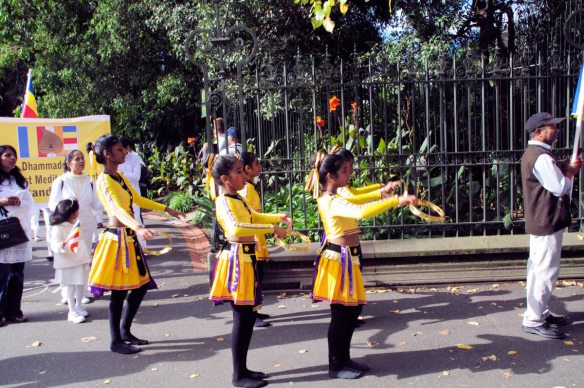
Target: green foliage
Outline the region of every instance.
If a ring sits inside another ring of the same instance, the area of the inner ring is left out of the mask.
[[[148,167],[153,175],[151,181],[154,188],[150,190],[156,190],[157,194],[161,196],[174,191],[179,191],[188,193],[192,195],[195,191],[192,178],[191,169],[193,165],[192,155],[181,146],[176,147],[173,151],[165,154],[160,151],[158,147],[154,146],[148,150],[152,153],[148,158]]]
[[[172,192],[166,197],[164,201],[166,205],[175,210],[186,213],[192,211],[195,207],[197,203],[194,197],[191,195],[180,192]]]

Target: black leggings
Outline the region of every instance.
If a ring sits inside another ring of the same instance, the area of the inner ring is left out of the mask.
[[[119,343],[123,342],[123,338],[129,335],[132,322],[147,291],[148,283],[139,288],[128,291],[129,290],[112,290],[109,306],[109,318],[111,341],[113,343]],[[124,302],[129,292],[127,303],[122,322],[122,314]]]
[[[331,304],[331,320],[328,331],[329,359],[336,363],[344,363],[350,359],[350,345],[356,322],[362,310],[362,305],[354,306],[347,306],[339,304]]]
[[[231,347],[233,362],[233,379],[236,380],[246,377],[248,371],[246,362],[256,316],[252,306],[242,305],[236,305],[232,302],[233,322],[231,341]]]

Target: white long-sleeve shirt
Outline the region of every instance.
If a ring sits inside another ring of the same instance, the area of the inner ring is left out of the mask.
[[[562,172],[552,157],[546,154],[542,154],[537,159],[534,165],[533,171],[534,175],[546,190],[550,191],[554,195],[558,197],[569,193],[572,188],[572,180],[567,178]],[[527,143],[530,145],[537,145],[549,150],[552,148],[550,144],[532,140]]]

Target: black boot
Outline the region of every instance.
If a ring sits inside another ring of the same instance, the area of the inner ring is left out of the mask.
[[[120,331],[120,324],[124,300],[127,293],[127,291],[112,291],[109,307],[109,319],[111,340],[110,349],[113,352],[124,354],[134,354],[140,351],[140,349],[131,345],[126,344],[122,339]]]
[[[355,369],[347,365],[340,359],[333,356],[329,356],[329,369],[328,374],[330,378],[349,379],[355,379],[359,378],[362,374],[362,370]]]
[[[141,288],[140,289],[132,290],[129,295],[128,300],[124,313],[124,317],[121,326],[121,337],[123,341],[132,345],[147,345],[150,341],[135,337],[130,330],[134,318],[146,293],[146,289]]]

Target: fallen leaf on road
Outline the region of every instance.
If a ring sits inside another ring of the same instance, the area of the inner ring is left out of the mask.
[[[285,298],[287,295],[285,292],[284,293],[278,294],[277,297],[279,299]]]
[[[34,347],[38,347],[42,345],[42,343],[41,342],[37,340],[38,341],[35,341],[29,346]]]
[[[225,341],[224,337],[219,337],[215,340],[218,342],[223,342]]]
[[[473,349],[473,347],[469,345],[465,344],[457,344],[456,347],[460,349],[468,350]]]
[[[95,336],[90,336],[88,337],[83,337],[79,340],[84,343],[94,341],[97,339]]]
[[[498,288],[501,286],[498,284],[492,284],[491,287],[494,288]]]
[[[493,361],[493,362],[497,360],[497,359],[496,355],[492,354],[492,355],[484,357],[482,357],[483,362],[484,361],[488,360]]]
[[[467,324],[473,326],[479,326],[480,324],[478,322],[474,321],[468,321]]]
[[[367,346],[369,347],[373,347],[377,345],[378,343],[377,341],[369,340],[367,342]]]
[[[436,288],[431,288],[430,291],[432,292],[436,292],[439,290]]]
[[[38,372],[38,375],[43,375],[49,371],[45,370],[43,371]]]
[[[184,294],[183,297],[188,297],[189,295],[188,294]]]
[[[443,371],[441,375],[442,376],[449,376],[450,374],[450,372],[448,371]]]
[[[398,288],[395,290],[399,293],[403,293],[404,289],[402,288]]]
[[[416,332],[411,334],[413,335],[411,336],[416,336],[424,334],[421,332]]]
[[[282,366],[282,364],[274,364],[273,366],[274,368],[278,368]]]
[[[570,340],[566,340],[564,341],[563,341],[565,345],[572,346],[574,345],[574,342]]]
[[[398,309],[394,310],[390,310],[389,312],[395,314],[400,314],[400,310]]]
[[[194,300],[197,301],[202,301],[207,299],[201,296],[198,297]]]
[[[286,309],[286,306],[284,305],[278,305],[277,307],[280,309]]]
[[[153,307],[159,307],[159,303],[155,303],[154,302]]]
[[[170,337],[170,334],[168,333],[164,333],[165,338],[166,337]]]
[[[175,298],[176,298],[180,295],[178,294],[174,294],[170,297]]]
[[[112,381],[109,379],[106,380],[102,383],[106,384],[110,384]]]
[[[511,350],[513,351],[508,351],[507,354],[513,356],[513,355],[517,355],[518,353],[517,351]]]
[[[474,289],[469,289],[467,292],[467,294],[476,294],[479,290],[476,288],[472,288]]]
[[[299,354],[303,354],[309,352],[307,350],[303,349],[302,349],[298,351]]]
[[[450,335],[450,331],[448,330],[443,330],[439,332],[439,334],[444,335]]]
[[[150,370],[154,371],[158,371],[158,368],[153,368]]]
[[[189,378],[193,379],[198,377],[201,375],[197,373],[194,373],[190,375]]]

